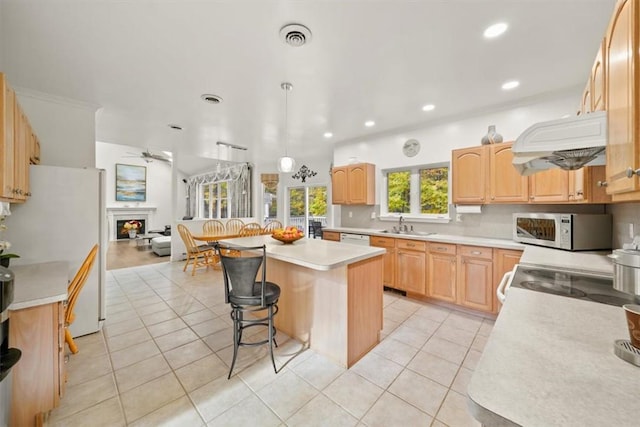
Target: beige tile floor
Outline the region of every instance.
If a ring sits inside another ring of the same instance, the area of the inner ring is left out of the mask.
[[[382,342],[348,371],[283,334],[278,333],[277,366],[281,369],[277,375],[273,372],[266,347],[242,348],[232,378],[226,378],[232,353],[232,334],[228,307],[223,301],[222,277],[219,271],[201,271],[194,277],[182,272],[182,263],[166,263],[109,271],[107,281],[107,320],[102,332],[75,339],[81,351],[69,357],[66,393],[59,407],[52,411],[46,423],[51,426],[342,426],[480,426],[466,411],[466,387],[493,325],[491,320],[408,299],[393,293],[384,293],[385,328]]]

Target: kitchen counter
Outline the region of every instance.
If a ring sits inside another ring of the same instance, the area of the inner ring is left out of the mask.
[[[9,307],[10,310],[17,310],[63,301],[67,299],[67,289],[69,282],[69,267],[68,262],[62,261],[13,266],[9,269],[15,274],[14,293],[14,301]]]
[[[623,308],[526,290],[512,286],[468,387],[468,405],[472,415],[484,425],[499,426],[603,426],[607,425],[632,426],[638,423],[638,392],[640,385],[640,369],[618,358],[612,349],[615,339],[629,339]]]
[[[285,244],[274,239],[268,235],[246,237],[223,240],[220,243],[244,246],[257,246],[266,245],[266,252],[268,257],[293,264],[320,271],[326,271],[384,254],[386,250],[382,248],[352,245],[317,239],[309,239],[303,238],[291,244]]]
[[[447,243],[478,246],[491,247],[503,249],[522,250],[529,245],[518,243],[508,239],[500,239],[441,234],[437,233],[428,235],[420,235],[393,233],[385,232],[381,229],[351,228],[344,227],[328,227],[323,230],[345,233],[364,234],[397,238]]]
[[[570,268],[574,265],[576,270],[602,274],[609,276],[613,275],[613,264],[611,260],[607,255],[611,254],[611,250],[605,251],[579,252],[574,252],[542,247],[531,245],[524,245],[526,248],[520,260],[520,263],[538,265],[550,267]]]

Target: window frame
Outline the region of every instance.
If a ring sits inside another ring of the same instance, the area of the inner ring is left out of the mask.
[[[221,181],[218,181],[198,184],[198,209],[199,218],[210,219],[226,219],[230,218],[230,203],[229,180],[225,180]],[[222,185],[226,183],[227,184],[226,193],[226,210],[227,216],[222,218],[222,198],[218,196],[222,193]],[[216,216],[211,216],[212,212],[212,200],[211,198],[213,186],[218,186],[215,193],[217,202],[216,205]],[[208,211],[204,212],[205,205],[204,192],[205,187],[209,187],[209,196]]]
[[[380,212],[379,219],[382,221],[397,221],[400,216],[415,222],[424,222],[447,223],[451,221],[451,191],[451,166],[450,162],[438,162],[436,163],[424,164],[394,168],[387,168],[381,170],[382,177],[380,189]],[[447,179],[447,214],[425,214],[421,213],[420,182],[420,170],[427,169],[443,168],[444,167],[448,168]],[[410,213],[396,213],[388,211],[388,174],[395,172],[410,172]]]

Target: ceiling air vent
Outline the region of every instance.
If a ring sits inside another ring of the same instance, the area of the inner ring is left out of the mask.
[[[299,24],[288,24],[281,28],[280,32],[280,36],[283,41],[288,44],[294,47],[299,47],[305,45],[311,41],[311,32],[308,28],[303,25]]]
[[[200,98],[206,102],[214,104],[219,104],[224,100],[219,96],[211,94],[203,94]]]

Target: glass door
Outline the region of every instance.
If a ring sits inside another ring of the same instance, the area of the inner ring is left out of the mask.
[[[324,185],[320,186],[311,186],[289,187],[287,194],[288,198],[287,225],[295,226],[309,237],[313,237],[313,229],[311,226],[311,221],[317,221],[323,226],[327,226],[327,187]]]

